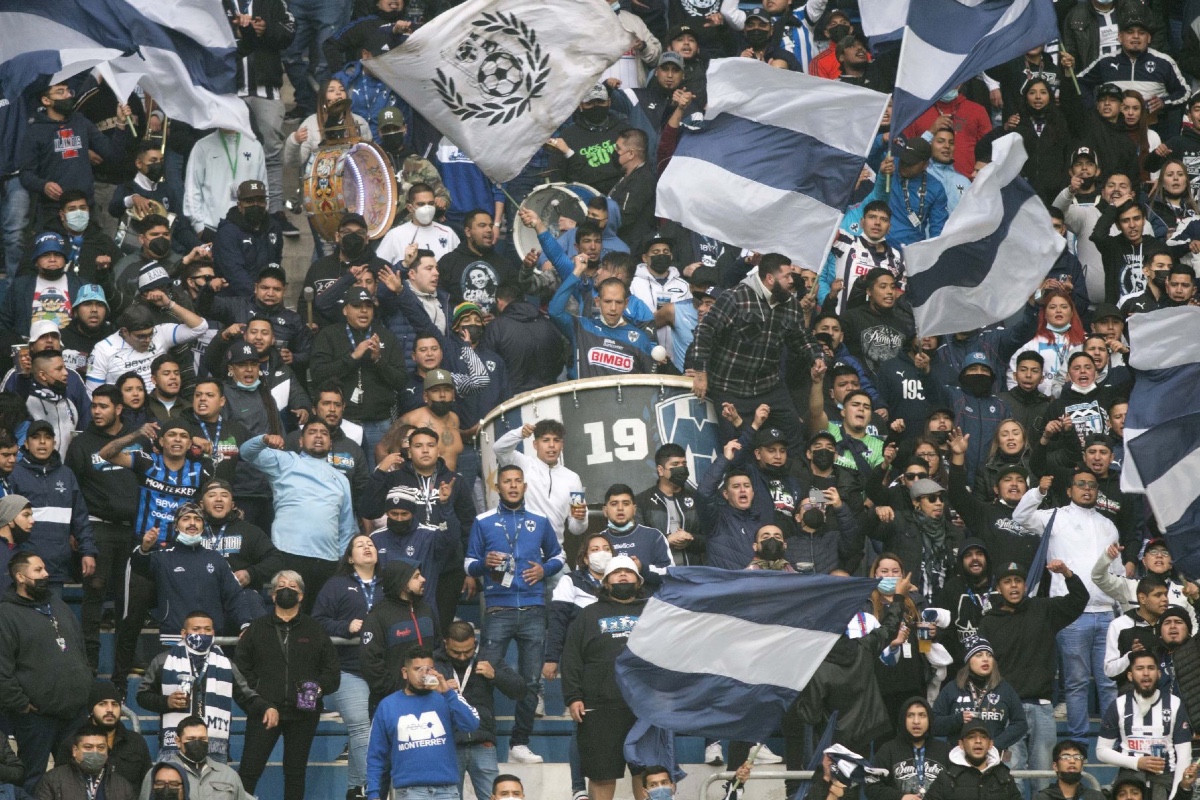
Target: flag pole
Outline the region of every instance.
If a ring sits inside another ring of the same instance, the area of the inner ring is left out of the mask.
[[[750,753],[748,757],[747,762],[752,765],[755,761],[759,752],[763,748],[763,743],[759,742]],[[730,791],[736,791],[742,782],[735,775],[735,778]]]

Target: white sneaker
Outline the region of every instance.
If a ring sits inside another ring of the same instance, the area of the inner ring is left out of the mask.
[[[777,764],[783,761],[782,757],[774,754],[764,743],[758,750],[754,760],[754,765],[773,764]]]
[[[589,800],[589,794],[585,791],[581,791],[573,794],[572,800]]]
[[[538,764],[544,761],[543,757],[531,751],[527,745],[516,745],[509,748],[509,760],[516,763],[527,764]]]
[[[724,762],[721,745],[719,742],[713,742],[706,747],[704,753],[704,760],[706,764],[713,766],[722,766]]]
[[[1054,708],[1054,715],[1056,720],[1063,721],[1067,720],[1067,707],[1065,702],[1057,704]]]
[[[545,702],[543,694],[538,694],[537,702],[534,713],[537,718],[545,718]]]

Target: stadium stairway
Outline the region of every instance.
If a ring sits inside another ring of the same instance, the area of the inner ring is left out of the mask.
[[[565,710],[559,681],[546,682],[544,692],[546,716],[536,720],[529,747],[545,759],[544,765],[505,764],[513,723],[514,703],[497,692],[496,709],[501,770],[521,776],[530,800],[571,800],[570,773],[567,762],[570,737],[574,726]],[[339,800],[344,796],[346,785],[346,762],[336,761],[345,744],[345,728],[336,714],[327,713],[320,722],[309,760],[307,797]],[[689,777],[679,785],[679,800],[697,800],[703,778],[727,768],[703,764],[704,740],[700,737],[680,735],[676,737],[677,758]],[[126,707],[135,715],[153,756],[158,750],[159,716],[140,707],[136,701],[140,678],[135,675],[128,680]],[[282,797],[282,743],[275,748],[268,767],[258,786],[257,795],[267,800]],[[1107,786],[1115,775],[1115,769],[1096,762],[1094,749],[1098,723],[1093,719],[1088,739],[1089,755],[1086,770]],[[751,782],[744,800],[784,800],[782,783],[774,781]],[[245,726],[245,713],[235,706],[231,747],[233,766],[241,756]],[[100,675],[104,680],[110,676],[115,638],[110,630],[101,633]],[[140,652],[148,657],[157,651],[157,637],[147,628],[139,645]],[[478,624],[479,606],[462,604],[458,616]],[[64,598],[78,614],[80,594],[78,586],[68,586]],[[623,800],[633,797],[627,780],[618,783],[617,797]],[[767,744],[777,755],[785,752],[782,738],[771,738]],[[782,770],[784,765],[764,765],[757,769],[762,772]],[[468,780],[464,788],[464,800],[474,796]],[[1066,737],[1065,722],[1058,721],[1059,737]],[[718,789],[712,789],[709,800],[719,797]],[[509,661],[516,663],[515,647]]]

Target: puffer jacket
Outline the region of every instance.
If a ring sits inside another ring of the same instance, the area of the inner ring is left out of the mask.
[[[472,731],[455,729],[455,742],[461,744],[495,743],[496,739],[496,728],[494,706],[494,693],[497,689],[513,701],[520,701],[527,692],[527,684],[514,668],[501,660],[488,662],[495,672],[495,678],[485,678],[473,669],[465,686],[460,689],[462,698],[479,713],[480,726]],[[462,684],[463,674],[458,671],[443,647],[434,653],[434,668],[445,677],[455,676]],[[478,656],[472,663],[473,668],[478,662]]]
[[[926,800],[1020,800],[1022,793],[1006,765],[1001,763],[999,753],[994,747],[990,750],[982,771],[968,763],[961,747],[955,747],[951,752],[951,765],[938,776],[925,795]]]

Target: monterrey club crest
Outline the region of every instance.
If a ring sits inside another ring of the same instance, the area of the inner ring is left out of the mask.
[[[437,69],[433,84],[440,97],[451,112],[464,121],[478,119],[492,125],[507,123],[530,108],[532,100],[540,96],[549,77],[549,54],[543,52],[535,31],[515,15],[496,12],[483,14],[473,21],[463,40],[444,49],[441,54],[444,60],[463,74],[459,84],[448,70]]]

